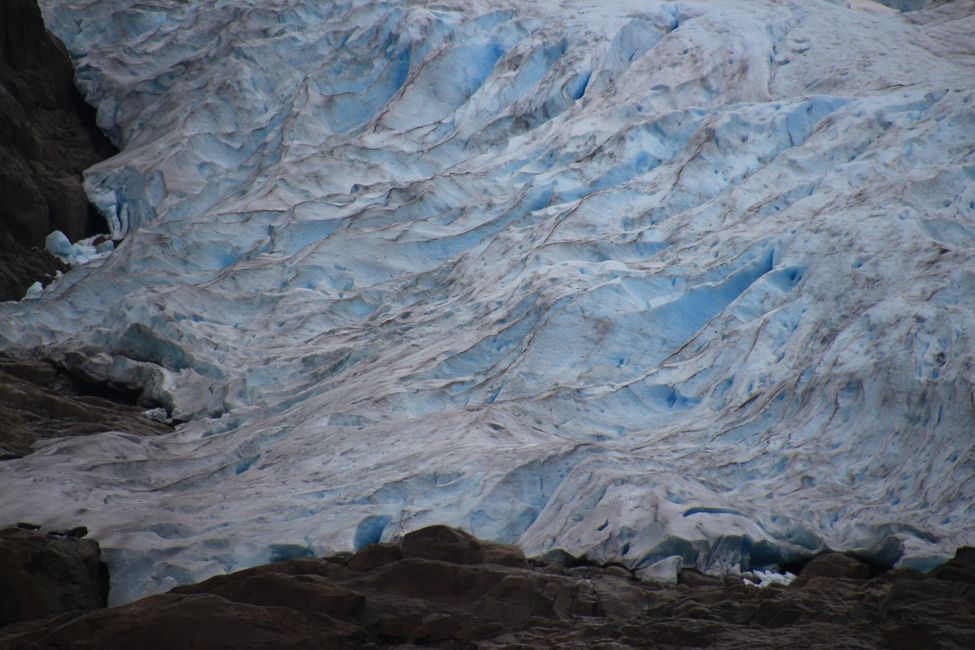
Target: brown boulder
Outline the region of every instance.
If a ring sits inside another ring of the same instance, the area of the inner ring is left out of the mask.
[[[839,578],[865,580],[870,578],[870,567],[866,564],[842,553],[834,552],[827,552],[815,556],[802,570],[800,574],[802,578],[824,577],[831,578]]]
[[[107,569],[100,559],[100,549],[96,542],[63,535],[52,535],[39,531],[20,528],[13,528],[0,531],[0,626],[18,621],[49,616],[65,612],[89,610],[106,606],[109,586]]]
[[[420,558],[460,564],[475,564],[484,563],[527,568],[528,563],[522,551],[514,546],[478,540],[466,532],[446,526],[436,525],[405,534],[402,543],[402,553],[404,558]]]

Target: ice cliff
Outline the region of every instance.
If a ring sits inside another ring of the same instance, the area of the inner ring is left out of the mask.
[[[975,2],[959,0],[902,12],[866,0],[679,2],[615,0],[420,2],[257,0],[43,0],[45,18],[74,56],[77,82],[121,153],[86,172],[86,191],[124,243],[109,257],[68,273],[34,300],[0,305],[0,341],[7,352],[48,356],[86,377],[136,391],[181,424],[175,433],[151,438],[115,433],[46,442],[33,455],[0,465],[0,520],[89,526],[112,568],[114,603],[271,559],[357,548],[433,523],[447,523],[537,553],[556,547],[666,579],[682,565],[717,573],[769,568],[826,547],[857,551],[877,563],[932,567],[975,537]]]

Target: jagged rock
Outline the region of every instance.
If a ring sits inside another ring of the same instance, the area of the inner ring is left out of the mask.
[[[35,246],[26,245],[14,239],[9,233],[0,232],[0,301],[11,300],[18,300],[24,297],[28,288],[36,281],[46,284],[52,281],[57,273],[69,270],[66,265],[48,252]]]
[[[88,434],[105,431],[117,431],[145,435],[155,435],[171,431],[171,426],[144,417],[143,408],[93,395],[80,394],[79,388],[53,365],[44,361],[24,359],[13,359],[0,356],[0,460],[15,458],[31,453],[35,441],[48,438]]]
[[[935,568],[931,573],[932,577],[942,580],[960,582],[975,586],[975,548],[971,547],[962,547],[956,551],[956,555],[946,563]]]
[[[90,205],[82,187],[82,170],[114,154],[116,150],[95,125],[95,111],[86,104],[74,85],[72,64],[63,45],[46,30],[35,0],[4,0],[0,5],[0,170],[0,285],[0,300],[19,300],[34,280],[49,281],[57,271],[68,268],[43,249],[44,239],[52,230],[62,230],[73,240],[107,229],[104,221]]]
[[[596,575],[592,579],[593,587],[604,615],[612,619],[625,620],[634,618],[641,614],[647,607],[647,593],[635,584],[634,578],[626,579],[606,571]]]
[[[106,606],[109,585],[107,569],[100,559],[100,549],[96,542],[68,536],[53,536],[40,531],[19,528],[0,530],[0,626],[18,621],[68,612],[98,608]]]
[[[941,569],[926,576],[915,571],[893,570],[869,580],[850,579],[863,572],[850,562],[823,555],[797,584],[759,589],[737,581],[709,579],[684,569],[679,586],[671,587],[618,575],[611,568],[591,565],[566,568],[534,559],[531,566],[492,561],[500,557],[511,563],[519,557],[507,547],[475,539],[463,531],[437,526],[410,533],[399,543],[376,544],[356,553],[321,559],[293,559],[217,577],[118,608],[15,624],[0,631],[0,648],[96,648],[100,650],[190,647],[223,648],[429,648],[472,649],[597,648],[609,650],[638,647],[739,649],[806,648],[975,648],[975,587],[969,577],[975,568],[975,553],[966,548]]]
[[[905,573],[891,581],[889,589],[878,604],[884,624],[882,630],[887,645],[894,650],[905,650],[916,648],[943,650],[975,647],[975,582],[970,578],[975,572],[975,549],[963,548],[958,550],[954,558],[927,576]]]

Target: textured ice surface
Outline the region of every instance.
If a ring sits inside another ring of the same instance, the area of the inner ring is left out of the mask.
[[[78,373],[134,389],[182,424],[174,434],[149,439],[114,433],[45,442],[36,454],[0,466],[0,520],[88,526],[107,550],[116,602],[266,560],[357,548],[433,522],[449,523],[538,553],[556,546],[665,580],[683,565],[715,572],[767,571],[825,546],[925,568],[975,540],[975,14],[971,0],[945,3],[903,14],[871,2],[718,2],[586,1],[398,2],[44,0],[45,17],[73,54],[79,84],[122,153],[87,171],[87,191],[124,243],[98,266],[74,269],[34,300],[0,306],[0,339],[5,349],[58,355]]]
[[[86,264],[107,257],[114,249],[114,244],[112,240],[108,240],[95,244],[95,240],[102,237],[97,235],[89,237],[72,244],[65,234],[59,230],[55,230],[46,237],[45,247],[48,252],[56,256],[63,262],[73,265]]]

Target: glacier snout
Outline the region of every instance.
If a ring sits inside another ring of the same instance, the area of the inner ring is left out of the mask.
[[[973,539],[975,411],[975,79],[972,2],[950,1],[909,13],[866,10],[874,3],[656,2],[379,2],[44,0],[45,18],[73,53],[79,84],[122,153],[87,171],[87,191],[125,241],[110,257],[69,273],[37,300],[0,306],[0,339],[9,351],[69,358],[103,379],[137,387],[182,423],[173,434],[151,439],[115,433],[55,441],[3,467],[1,519],[87,525],[107,550],[116,602],[274,558],[357,548],[431,523],[446,523],[538,553],[557,547],[664,579],[683,565],[723,573],[772,568],[826,547],[858,551],[879,564],[930,567]]]

